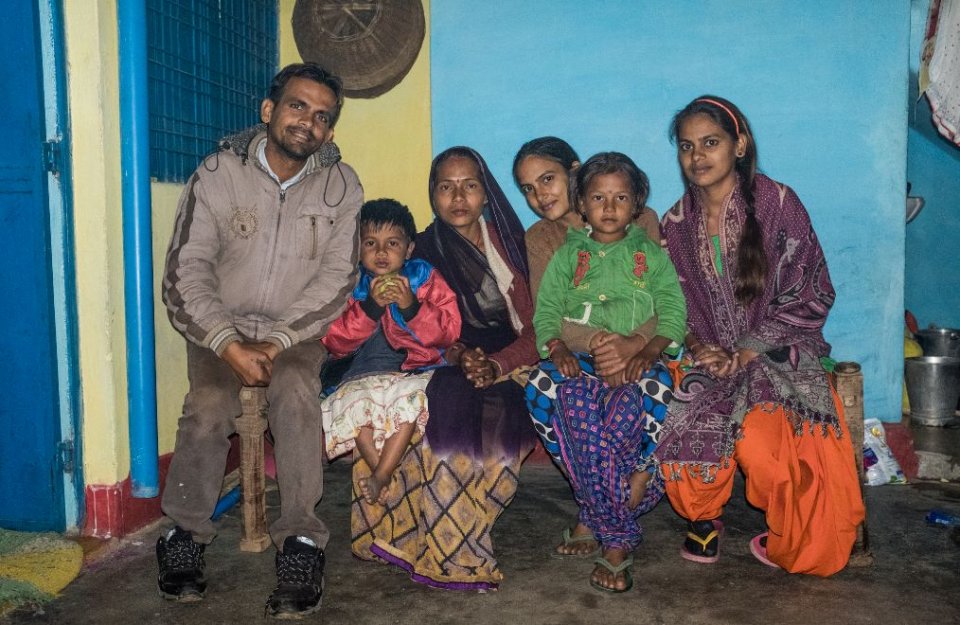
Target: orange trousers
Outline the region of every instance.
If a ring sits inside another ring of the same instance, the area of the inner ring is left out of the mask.
[[[788,415],[781,405],[771,409],[758,406],[748,412],[743,423],[743,437],[736,443],[734,455],[729,467],[720,469],[714,482],[708,484],[684,471],[677,477],[665,463],[666,492],[673,507],[682,516],[691,521],[719,518],[731,494],[736,470],[740,466],[745,476],[746,496],[750,504],[764,511],[769,533],[767,541],[767,557],[786,571],[824,576],[831,575],[846,567],[856,536],[856,529],[863,519],[865,512],[849,434],[844,419],[839,396],[834,392],[834,400],[840,419],[842,435],[839,439],[832,430],[825,435],[819,424],[812,434],[806,425],[803,435],[797,436]]]

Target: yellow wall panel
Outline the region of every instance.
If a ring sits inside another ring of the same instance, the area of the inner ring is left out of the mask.
[[[73,207],[76,249],[76,288],[79,337],[79,360],[82,389],[82,432],[85,481],[89,484],[111,484],[125,478],[129,472],[125,356],[120,156],[119,137],[117,26],[114,0],[67,0],[64,4],[72,146]]]
[[[419,55],[410,71],[398,85],[383,95],[372,99],[349,98],[335,130],[335,140],[341,150],[344,161],[355,168],[363,185],[366,199],[391,197],[409,206],[421,230],[432,221],[427,194],[427,182],[432,153],[431,138],[429,32],[430,2],[423,0],[426,22],[426,35]],[[280,66],[302,60],[295,45],[291,23],[294,0],[280,0]]]
[[[183,399],[188,389],[185,339],[170,324],[161,296],[162,276],[166,250],[172,234],[178,201],[184,185],[172,183],[155,183],[151,184],[153,261],[154,269],[154,310],[157,405],[158,448],[159,454],[165,454],[173,451],[178,420],[182,413]]]

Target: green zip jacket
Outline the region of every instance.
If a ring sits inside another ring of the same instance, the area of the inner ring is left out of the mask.
[[[589,230],[569,230],[565,244],[557,250],[546,269],[538,292],[534,322],[538,348],[542,357],[548,357],[547,342],[560,337],[561,324],[564,320],[627,335],[656,314],[658,319],[656,333],[680,345],[685,338],[686,305],[674,266],[664,251],[641,230],[631,226],[622,240],[606,244],[597,243],[589,235]]]

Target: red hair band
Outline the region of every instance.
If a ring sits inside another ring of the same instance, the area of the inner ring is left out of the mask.
[[[731,110],[726,106],[720,102],[712,99],[706,98],[701,98],[696,101],[699,102],[706,102],[714,105],[724,110],[731,118],[734,122],[737,135],[738,137],[740,133],[739,124],[737,118]]]

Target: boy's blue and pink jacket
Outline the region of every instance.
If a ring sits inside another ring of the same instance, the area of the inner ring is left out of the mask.
[[[362,266],[360,279],[348,301],[345,311],[331,325],[321,340],[333,358],[341,358],[355,352],[376,330],[379,323],[388,342],[394,349],[406,351],[406,358],[401,367],[404,371],[444,364],[443,352],[460,337],[461,319],[456,296],[437,271],[427,262],[421,259],[411,259],[406,262],[399,273],[407,278],[419,304],[416,314],[406,321],[396,304],[390,304],[379,320],[371,318],[360,304],[368,298],[373,275]]]

